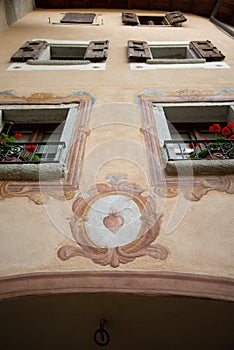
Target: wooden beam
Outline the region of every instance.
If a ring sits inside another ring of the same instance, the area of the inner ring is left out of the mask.
[[[134,0],[128,0],[128,9],[132,9],[133,7]]]
[[[89,8],[90,4],[90,0],[84,0],[84,6],[85,8]]]
[[[110,0],[106,0],[106,7],[108,8],[112,8],[112,1]]]
[[[148,6],[149,10],[152,10],[153,8],[152,0],[149,0],[148,2]]]
[[[192,13],[194,6],[195,1],[193,0],[190,5],[190,11],[188,11]]]

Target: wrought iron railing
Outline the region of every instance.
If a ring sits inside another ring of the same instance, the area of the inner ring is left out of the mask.
[[[32,142],[8,143],[0,142],[0,164],[5,163],[12,163],[10,164],[19,163],[57,163],[60,161],[62,150],[66,147],[65,142]]]
[[[205,159],[209,160],[210,159],[234,159],[234,140],[228,140],[224,139],[216,140],[193,140],[168,140],[164,141],[164,145],[167,153],[168,160],[185,160],[192,159],[196,160]]]

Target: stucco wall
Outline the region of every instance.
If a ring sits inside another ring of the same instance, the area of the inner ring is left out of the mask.
[[[176,28],[132,27],[123,26],[121,22],[121,11],[97,10],[103,20],[103,25],[95,26],[60,25],[61,10],[38,10],[31,12],[4,32],[0,33],[0,39],[4,50],[0,55],[0,81],[1,103],[12,100],[24,103],[50,103],[59,96],[61,100],[78,96],[93,96],[93,103],[88,126],[92,131],[81,130],[87,137],[81,180],[78,187],[73,191],[70,187],[62,194],[49,188],[42,205],[40,194],[33,185],[17,184],[9,182],[1,183],[1,253],[0,275],[7,276],[27,273],[73,271],[112,271],[114,267],[104,261],[102,265],[82,254],[67,260],[58,259],[58,249],[63,245],[77,246],[71,231],[70,220],[73,215],[74,202],[97,183],[109,182],[108,176],[126,177],[129,182],[135,183],[145,191],[145,198],[150,193],[154,195],[156,206],[155,212],[163,214],[161,227],[157,242],[168,250],[168,256],[166,260],[155,259],[143,249],[136,259],[120,265],[117,269],[124,271],[157,271],[185,273],[224,277],[233,277],[233,217],[232,212],[233,190],[233,178],[212,178],[211,183],[205,179],[194,179],[195,195],[191,200],[178,194],[176,186],[168,187],[168,193],[161,196],[156,185],[152,190],[148,165],[147,153],[152,152],[146,144],[142,130],[141,113],[136,103],[138,95],[143,91],[160,96],[186,97],[187,101],[213,94],[214,98],[226,93],[233,93],[234,69],[234,59],[233,40],[211,23],[208,19],[193,15],[187,15],[188,21],[181,27]],[[110,40],[110,45],[108,58],[105,71],[66,70],[60,71],[45,70],[37,71],[8,70],[10,57],[26,40],[40,39],[81,40]],[[128,62],[126,44],[129,39],[153,41],[172,41],[211,40],[225,55],[228,68],[207,69],[199,68],[146,70],[132,71]],[[156,166],[156,171],[159,178],[163,170]],[[139,10],[139,14],[148,12]]]
[[[13,24],[26,14],[32,11],[34,7],[34,0],[0,0],[0,32],[2,31]]]

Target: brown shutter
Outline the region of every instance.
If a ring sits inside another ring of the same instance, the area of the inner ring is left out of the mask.
[[[138,18],[136,14],[131,12],[122,12],[122,23],[124,23],[126,25],[138,25],[139,23]]]
[[[164,20],[170,24],[170,25],[174,25],[187,21],[187,18],[179,11],[175,11],[173,12],[167,13]]]
[[[13,62],[24,62],[30,59],[36,60],[40,55],[43,50],[47,47],[48,43],[45,41],[27,41],[11,58],[10,60]]]
[[[224,60],[225,57],[218,48],[213,45],[209,40],[205,41],[191,41],[189,46],[201,57],[205,59],[207,60],[205,61],[217,61]]]
[[[147,60],[148,59],[152,58],[152,55],[149,47],[146,41],[128,41],[128,59],[132,61],[138,61],[142,62]]]
[[[91,41],[88,46],[85,54],[84,57],[85,60],[89,60],[93,62],[107,60],[108,50],[109,41],[107,40],[105,41]]]
[[[95,13],[66,13],[62,19],[61,18],[60,23],[85,23],[92,24],[94,20],[95,16]]]

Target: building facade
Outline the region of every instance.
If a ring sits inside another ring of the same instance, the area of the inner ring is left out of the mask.
[[[110,349],[136,347],[150,349],[158,344],[162,349],[183,348],[219,349],[222,343],[224,349],[231,349],[233,338],[231,323],[233,319],[233,226],[234,162],[233,158],[234,108],[234,50],[230,24],[228,33],[204,17],[191,13],[179,13],[186,20],[171,22],[171,18],[178,18],[178,11],[166,17],[167,10],[119,9],[97,8],[34,8],[9,27],[6,20],[0,35],[3,49],[0,54],[1,154],[0,177],[1,235],[1,286],[3,343],[6,349],[15,349],[17,342],[26,349],[30,346],[40,350],[45,344],[51,348],[82,348],[95,349],[107,342],[106,347]],[[17,338],[9,336],[13,330]]]

